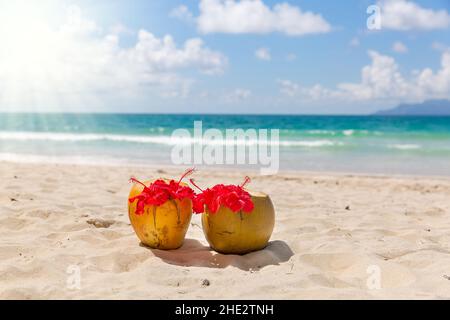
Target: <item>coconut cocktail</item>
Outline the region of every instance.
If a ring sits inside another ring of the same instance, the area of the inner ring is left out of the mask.
[[[181,181],[194,171],[190,168],[178,181],[163,179],[158,179],[154,181],[148,181],[142,182],[134,178],[130,179],[134,184],[129,195],[128,206],[129,218],[135,232],[142,243],[152,248],[169,250],[170,249],[176,249],[182,246],[192,215],[192,200],[195,194],[191,188]]]
[[[191,178],[191,183],[201,191],[194,199],[194,211],[197,213],[202,213],[202,225],[205,236],[212,249],[218,252],[228,254],[243,254],[262,249],[266,247],[273,231],[275,220],[275,211],[270,197],[264,193],[247,191],[244,186],[251,180],[247,177],[242,185],[227,185],[219,184],[211,188],[205,190],[201,190]]]

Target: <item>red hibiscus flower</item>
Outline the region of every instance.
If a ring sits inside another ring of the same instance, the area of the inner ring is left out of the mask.
[[[194,172],[194,169],[188,169],[177,182],[172,180],[168,183],[161,179],[154,181],[148,188],[145,184],[134,178],[131,178],[130,181],[136,183],[141,184],[144,188],[142,192],[138,195],[129,199],[130,204],[137,200],[136,214],[140,215],[144,213],[144,209],[146,205],[160,206],[170,200],[177,199],[181,200],[187,198],[193,200],[195,195],[194,191],[188,186],[184,186],[180,185],[183,179]]]
[[[251,212],[254,207],[250,194],[243,189],[245,185],[250,182],[250,178],[246,177],[244,183],[240,185],[227,185],[219,184],[211,188],[203,190],[198,187],[192,179],[190,180],[193,185],[201,191],[201,192],[194,197],[193,202],[193,209],[195,213],[203,213],[206,206],[211,213],[217,213],[217,212],[221,206],[225,206],[234,212],[244,211],[245,212]]]

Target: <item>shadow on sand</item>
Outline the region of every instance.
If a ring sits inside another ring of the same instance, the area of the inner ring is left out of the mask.
[[[182,247],[176,250],[169,250],[169,251],[154,249],[150,249],[155,256],[167,263],[180,266],[193,267],[225,268],[229,266],[233,266],[245,271],[261,269],[266,266],[273,265],[277,265],[290,259],[294,254],[288,245],[283,241],[271,241],[265,249],[243,255],[226,255],[215,252],[209,247],[204,245],[197,240],[191,239],[186,239]]]

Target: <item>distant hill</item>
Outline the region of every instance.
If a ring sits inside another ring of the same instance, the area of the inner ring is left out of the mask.
[[[450,116],[450,100],[429,100],[422,103],[416,104],[402,104],[392,109],[379,111],[373,115],[381,115],[404,116]]]

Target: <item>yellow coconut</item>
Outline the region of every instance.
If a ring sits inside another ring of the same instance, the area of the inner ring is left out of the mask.
[[[243,254],[262,249],[266,247],[273,231],[275,220],[275,214],[273,205],[269,196],[263,193],[249,192],[254,204],[254,210],[248,213],[244,212],[234,212],[227,207],[221,206],[217,213],[210,213],[207,207],[202,217],[202,225],[205,236],[212,249],[218,252],[226,254]]]
[[[149,205],[145,206],[143,214],[137,215],[136,212],[137,201],[128,204],[129,218],[135,232],[142,243],[152,248],[165,250],[176,249],[182,246],[187,231],[189,226],[192,215],[192,204],[190,199],[186,198],[181,200],[176,199],[170,200],[160,206],[155,206]],[[138,195],[143,191],[143,186],[139,184],[134,184],[130,192],[129,199]],[[151,181],[147,181],[143,183],[150,187]]]

